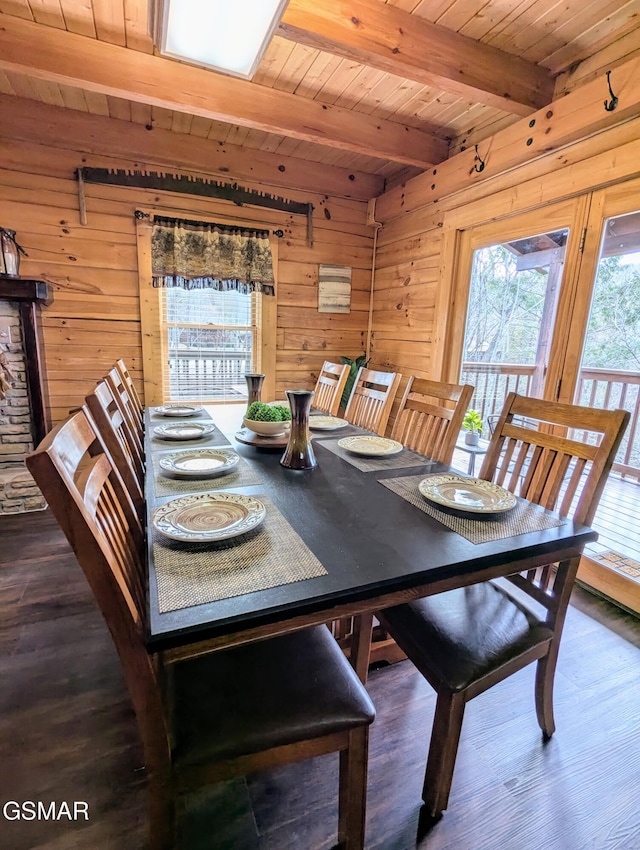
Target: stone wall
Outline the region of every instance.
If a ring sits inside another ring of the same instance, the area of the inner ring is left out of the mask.
[[[16,378],[11,389],[7,391],[7,398],[0,401],[0,514],[8,514],[42,509],[46,506],[38,488],[24,466],[24,457],[34,448],[31,432],[31,416],[25,376],[25,359],[17,305],[0,300],[0,324],[10,326],[11,342],[3,345],[10,367]]]

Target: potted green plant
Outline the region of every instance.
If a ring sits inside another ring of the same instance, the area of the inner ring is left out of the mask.
[[[469,409],[466,412],[462,422],[462,428],[467,432],[465,435],[465,444],[477,447],[483,427],[483,423],[481,415],[477,410]]]
[[[366,367],[368,363],[367,355],[363,354],[354,359],[344,356],[340,358],[342,364],[349,364],[350,370],[343,392],[340,405],[342,409],[346,408],[351,394],[357,373],[360,367]]]

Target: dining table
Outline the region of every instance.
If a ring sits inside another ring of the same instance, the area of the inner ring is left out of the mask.
[[[360,677],[366,681],[372,618],[376,611],[410,600],[580,556],[586,543],[597,539],[596,531],[520,499],[512,510],[492,515],[459,513],[430,502],[420,491],[420,483],[436,475],[464,474],[404,448],[389,456],[363,458],[340,447],[341,438],[369,433],[350,425],[313,433],[312,444],[318,466],[302,471],[281,466],[282,451],[244,444],[233,436],[241,430],[245,405],[206,405],[182,423],[196,425],[204,432],[195,439],[174,442],[157,436],[156,429],[169,421],[148,408],[145,412],[146,497],[148,564],[148,616],[146,642],[150,653],[160,653],[166,663],[346,617],[355,618],[351,660]],[[177,498],[196,503],[210,493],[242,495],[264,506],[264,520],[241,535],[212,543],[167,538],[157,528],[159,510]],[[170,477],[160,463],[172,454],[202,447],[232,449],[240,459],[228,474],[206,479]]]

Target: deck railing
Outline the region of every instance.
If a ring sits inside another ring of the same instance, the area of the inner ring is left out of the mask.
[[[247,397],[245,374],[253,372],[251,355],[246,352],[213,349],[209,351],[202,349],[198,351],[180,350],[171,352],[169,356],[169,391],[171,400],[191,399],[196,400],[218,400]]]
[[[612,468],[623,476],[640,480],[640,372],[591,368],[581,370],[576,393],[576,403],[586,406],[602,408],[624,408],[631,413],[630,422]],[[512,391],[526,396],[530,391],[536,366],[464,362],[461,381],[476,386],[470,405],[480,412],[484,421],[499,414],[507,394]]]

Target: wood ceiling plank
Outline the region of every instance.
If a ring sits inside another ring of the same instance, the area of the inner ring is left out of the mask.
[[[611,76],[612,87],[620,99],[616,111],[608,112],[603,109],[602,80],[596,80],[557,100],[547,109],[540,110],[529,119],[523,119],[494,135],[480,147],[480,154],[486,165],[482,173],[474,172],[475,150],[467,150],[452,157],[435,168],[416,177],[401,189],[397,188],[382,196],[377,205],[376,214],[380,221],[419,207],[432,207],[434,203],[464,188],[487,181],[527,162],[536,165],[536,159],[563,148],[575,141],[592,137],[604,130],[626,122],[638,115],[640,108],[640,58],[635,58],[613,70]]]
[[[30,0],[30,5],[34,21],[40,24],[61,29],[66,29],[65,21],[60,4],[60,0]]]
[[[110,150],[113,155],[133,160],[145,160],[170,167],[221,176],[226,174],[237,180],[248,180],[283,187],[300,189],[365,200],[381,193],[384,182],[378,177],[355,170],[325,168],[317,170],[304,159],[282,157],[257,150],[248,150],[155,128],[149,132],[144,126],[53,107],[7,95],[0,97],[0,114],[11,115],[11,122],[4,122],[5,133],[20,140],[42,142],[43,127],[47,127],[49,136],[58,146],[72,151],[79,150],[89,154],[103,155]],[[12,75],[6,75],[13,87]]]
[[[312,48],[295,44],[288,60],[283,67],[274,84],[274,88],[280,91],[284,91],[294,93],[316,58],[318,51]]]
[[[116,45],[125,46],[126,42],[123,0],[92,0],[93,12],[97,38],[101,41]]]
[[[536,43],[531,49],[536,50],[538,54],[542,53],[541,61],[548,67],[544,59],[558,51],[572,48],[574,53],[579,49],[598,40],[602,34],[608,35],[632,19],[636,20],[640,11],[640,0],[630,0],[621,6],[620,0],[585,0],[584,6],[573,13],[567,13],[542,44]]]
[[[36,101],[38,98],[32,79],[24,75],[10,72],[6,72],[7,78],[15,94],[20,98],[27,98]]]
[[[46,104],[63,107],[65,106],[61,93],[60,87],[55,83],[37,79],[33,81],[35,90],[37,95],[37,99]]]
[[[321,5],[315,0],[290,0],[278,29],[279,33],[295,41],[335,53],[358,62],[423,83],[452,91],[469,100],[478,101],[524,116],[551,101],[553,87],[551,78],[545,70],[447,29],[373,0],[326,0]]]
[[[604,69],[613,69],[623,62],[640,55],[640,46],[637,32],[635,28],[631,32],[626,34],[611,44],[607,45],[593,55],[583,60],[577,67],[573,67],[559,75],[556,81],[556,98],[561,97],[587,82],[605,74]]]
[[[109,108],[107,95],[103,94],[103,93],[90,90],[85,90],[84,92],[89,114],[108,117],[109,115]]]
[[[0,13],[14,16],[33,21],[33,15],[28,0],[0,0]]]
[[[426,133],[397,123],[372,119],[368,116],[258,86],[252,83],[149,55],[5,16],[0,25],[0,68],[25,73],[43,79],[80,86],[86,90],[124,98],[135,102],[172,108],[177,111],[272,132],[347,150],[425,167],[446,157],[446,145]]]
[[[131,120],[133,122],[147,126],[152,126],[152,105],[144,102],[131,101]]]
[[[60,0],[60,4],[64,18],[66,29],[71,32],[92,38],[96,38],[95,24],[93,14],[93,9],[91,0]]]
[[[119,98],[108,97],[107,99],[109,110],[109,116],[114,119],[126,121],[131,121],[131,105],[129,101]]]
[[[622,37],[630,33],[635,33],[640,47],[640,38],[638,34],[640,15],[640,0],[633,0],[622,8],[595,23],[590,27],[581,31],[579,38],[573,39],[556,50],[547,54],[542,61],[554,74],[561,73],[575,63],[587,60],[601,49],[613,44]],[[600,0],[596,0],[596,8],[600,8]]]
[[[153,42],[149,30],[149,7],[148,0],[124,0],[124,21],[126,46],[132,49],[147,53],[153,53]]]
[[[513,9],[514,7],[512,0],[493,0],[483,8],[481,14],[475,16],[459,30],[460,33],[470,38],[477,40],[484,40],[490,32],[495,31]]]
[[[320,89],[326,78],[329,75],[338,67],[342,60],[338,57],[328,53],[320,51],[316,51],[316,56],[307,72],[297,87],[295,93],[302,97],[314,98]]]

